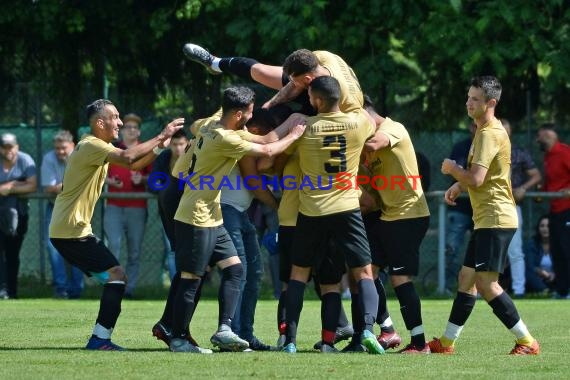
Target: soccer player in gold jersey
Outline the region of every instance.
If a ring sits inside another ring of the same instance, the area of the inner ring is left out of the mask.
[[[538,355],[541,350],[537,341],[529,332],[510,297],[499,284],[498,279],[506,264],[508,246],[518,226],[517,214],[510,180],[511,144],[507,133],[495,115],[495,111],[500,98],[502,89],[498,79],[492,76],[473,77],[468,92],[466,106],[468,114],[476,124],[477,128],[467,160],[467,168],[463,168],[450,159],[444,159],[441,169],[443,174],[451,175],[456,181],[445,193],[445,201],[450,205],[455,205],[455,200],[462,191],[468,191],[473,210],[474,231],[469,241],[463,265],[458,276],[458,291],[454,301],[446,328],[442,336],[428,343],[433,353],[453,354],[456,342],[475,304],[477,292],[485,299],[497,317],[515,335],[516,343],[510,353],[514,355]]]
[[[220,120],[214,120],[202,126],[198,132],[189,166],[183,171],[189,175],[184,179],[184,191],[175,216],[176,258],[177,271],[181,272],[178,286],[173,297],[172,338],[170,342],[170,350],[176,352],[208,353],[212,351],[192,345],[186,338],[185,331],[191,320],[195,304],[195,295],[207,266],[217,265],[222,273],[219,296],[220,309],[217,332],[210,339],[213,344],[223,349],[242,350],[248,347],[248,343],[231,331],[231,319],[234,315],[243,270],[235,248],[229,235],[223,226],[220,203],[221,186],[227,183],[227,176],[238,160],[245,155],[262,156],[270,157],[280,153],[302,134],[304,127],[300,125],[293,127],[288,135],[278,141],[265,145],[249,142],[237,130],[242,129],[252,115],[255,95],[251,89],[244,87],[232,87],[224,91],[222,103],[222,114]]]
[[[310,51],[306,49],[296,50],[287,57],[282,67],[260,63],[254,59],[245,57],[235,57],[219,58],[214,56],[199,45],[189,43],[184,46],[183,51],[188,58],[205,66],[210,73],[219,74],[226,71],[242,78],[253,80],[268,87],[279,91],[273,98],[263,105],[267,108],[296,99],[302,106],[301,112],[308,115],[314,115],[314,110],[309,101],[306,91],[310,82],[315,78],[322,76],[332,76],[339,81],[341,92],[339,102],[341,112],[350,112],[363,107],[363,94],[357,78],[351,67],[339,56],[327,51]]]
[[[387,309],[385,291],[381,280],[378,276],[379,269],[387,266],[392,285],[399,302],[402,316],[411,336],[411,342],[400,353],[429,353],[429,348],[426,344],[421,313],[421,303],[413,283],[413,277],[419,274],[419,248],[429,226],[429,211],[426,199],[422,188],[415,151],[410,137],[405,127],[389,118],[382,117],[376,113],[371,104],[367,104],[367,111],[376,121],[378,129],[374,137],[366,143],[368,165],[374,182],[370,185],[377,191],[381,201],[381,214],[379,222],[374,224],[368,238],[376,243],[379,248],[373,254],[373,266],[376,278],[375,282],[379,296],[379,309],[377,320],[381,327],[381,334],[377,339],[384,348],[393,348],[400,344],[401,339],[395,331]]]
[[[111,335],[121,310],[121,303],[125,289],[127,279],[124,271],[113,254],[92,232],[91,221],[95,206],[101,193],[107,173],[109,162],[136,170],[148,166],[160,152],[159,146],[167,145],[172,135],[183,126],[184,118],[176,119],[167,125],[160,134],[152,139],[125,150],[114,147],[110,142],[118,137],[119,130],[123,124],[116,108],[110,100],[101,99],[93,102],[87,108],[87,115],[92,133],[82,138],[69,158],[64,175],[62,191],[56,199],[50,225],[50,240],[63,257],[71,264],[79,268],[89,276],[95,278],[104,285],[97,320],[91,337],[86,348],[93,350],[123,350],[123,348],[111,342]]]
[[[355,186],[341,187],[338,180],[339,175],[354,177],[357,173],[361,151],[366,139],[374,134],[375,127],[363,110],[350,113],[340,113],[339,102],[341,97],[339,81],[330,76],[319,76],[309,83],[309,94],[311,103],[318,111],[317,116],[308,118],[306,131],[302,138],[285,153],[292,154],[297,150],[303,180],[299,186],[299,197],[300,205],[291,257],[292,267],[287,291],[286,314],[287,330],[284,352],[296,353],[296,333],[303,301],[303,295],[312,267],[317,267],[323,259],[333,259],[344,271],[345,261],[358,284],[361,303],[359,323],[364,330],[362,342],[371,353],[379,354],[384,352],[372,332],[376,314],[378,298],[372,276],[370,251],[359,208],[359,192]],[[327,309],[323,310],[322,352],[335,352],[334,341],[341,301],[339,276],[338,283],[321,286],[321,294]],[[322,250],[329,238],[333,239],[341,258],[331,257],[330,252]]]

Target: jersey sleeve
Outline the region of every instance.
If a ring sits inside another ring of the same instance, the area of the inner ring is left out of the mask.
[[[243,139],[239,134],[232,130],[231,132],[224,134],[218,148],[219,148],[221,155],[226,157],[238,159],[242,157],[247,153],[253,149],[253,144],[250,142]]]
[[[475,164],[489,169],[492,161],[499,151],[500,145],[495,136],[491,131],[485,131],[484,129],[479,137],[477,144],[474,144],[473,149],[473,156],[471,162],[472,165]]]
[[[90,140],[78,145],[77,149],[83,150],[84,154],[81,156],[85,161],[85,163],[91,166],[102,166],[107,162],[107,158],[109,154],[117,149],[111,144],[103,141],[99,139],[92,139]]]

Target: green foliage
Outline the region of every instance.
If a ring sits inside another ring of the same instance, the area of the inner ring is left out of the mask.
[[[77,115],[85,102],[103,96],[106,80],[116,103],[147,115],[189,108],[200,116],[217,108],[221,86],[244,81],[235,77],[211,78],[202,67],[183,58],[180,47],[186,42],[198,42],[220,56],[248,55],[265,63],[280,65],[288,54],[295,49],[329,50],[340,55],[355,69],[364,90],[376,100],[380,111],[402,121],[409,127],[452,129],[466,119],[463,101],[469,78],[482,74],[499,75],[505,89],[498,113],[516,122],[527,118],[527,92],[531,99],[531,115],[538,119],[555,119],[563,125],[570,121],[570,9],[564,0],[525,1],[463,0],[436,1],[426,0],[388,2],[380,0],[251,1],[209,0],[156,1],[152,2],[103,0],[96,2],[48,0],[12,2],[0,15],[0,122],[20,122],[22,113],[11,111],[15,102],[19,104],[20,95],[14,93],[17,82],[41,82],[44,93],[35,92],[40,86],[30,85],[24,98],[40,98],[41,109],[51,110],[43,119],[61,120],[66,128],[73,129],[84,121]]]

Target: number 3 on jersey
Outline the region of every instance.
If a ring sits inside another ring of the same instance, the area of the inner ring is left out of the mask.
[[[326,148],[330,150],[330,158],[336,160],[340,161],[340,165],[333,165],[328,162],[324,164],[324,168],[327,173],[336,173],[343,172],[347,170],[346,154],[346,138],[342,135],[335,135],[333,136],[325,136],[323,139],[323,148]],[[338,148],[335,147],[334,144],[338,144]]]

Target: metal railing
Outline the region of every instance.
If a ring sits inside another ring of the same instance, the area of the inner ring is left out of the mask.
[[[432,218],[432,230],[436,228],[437,238],[437,253],[436,257],[437,267],[437,288],[436,292],[439,294],[445,294],[446,288],[446,248],[447,206],[443,198],[445,191],[439,190],[426,193],[426,197],[430,200],[432,217],[436,211],[437,213],[437,222]],[[46,247],[41,242],[45,241],[45,231],[42,227],[45,222],[45,202],[49,199],[54,199],[53,195],[45,193],[32,193],[21,196],[24,198],[39,200],[39,219],[39,242],[40,276],[42,280],[45,280],[46,272],[46,260],[47,254]],[[566,195],[561,192],[527,192],[525,198],[525,203],[529,212],[525,213],[524,221],[528,232],[530,226],[534,225],[535,221],[532,211],[532,204],[531,200],[539,198],[548,199],[562,198]],[[128,199],[152,199],[156,198],[156,194],[150,193],[118,193],[102,192],[101,199],[115,198]],[[99,207],[100,219],[101,226],[99,230],[103,231],[104,207]],[[437,205],[437,210],[433,206],[434,201]],[[466,192],[460,196],[467,197]],[[153,223],[159,223],[158,220]]]

